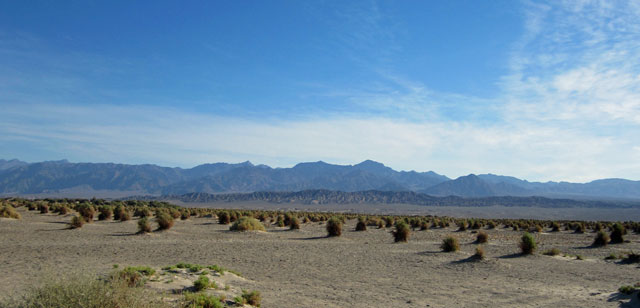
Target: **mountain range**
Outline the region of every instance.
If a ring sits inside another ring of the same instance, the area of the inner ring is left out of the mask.
[[[264,165],[255,165],[249,162],[235,164],[223,163],[204,164],[189,169],[165,167],[150,164],[134,165],[107,163],[72,163],[65,160],[29,163],[14,159],[0,161],[0,196],[48,194],[73,195],[79,192],[101,192],[101,196],[145,195],[149,196],[178,195],[193,193],[219,194],[224,193],[277,192],[294,192],[308,190],[324,190],[348,192],[366,191],[413,192],[433,196],[454,196],[468,198],[507,196],[539,196],[557,198],[586,199],[640,199],[640,182],[622,179],[605,179],[584,183],[554,182],[531,182],[513,177],[489,174],[469,175],[452,179],[434,172],[396,171],[378,162],[367,160],[355,165],[341,165],[329,164],[321,161],[300,163],[290,168],[274,168]]]

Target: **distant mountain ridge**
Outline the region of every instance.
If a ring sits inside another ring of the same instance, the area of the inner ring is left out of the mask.
[[[590,208],[594,207],[601,208],[640,208],[640,201],[628,201],[624,202],[614,201],[588,200],[556,199],[535,196],[527,197],[499,196],[488,197],[466,198],[456,196],[436,197],[421,193],[402,191],[366,191],[348,192],[325,190],[305,190],[294,192],[264,192],[221,194],[193,193],[181,195],[170,195],[158,197],[132,197],[126,199],[145,199],[154,200],[177,201],[188,203],[235,202],[263,201],[273,203],[328,204],[410,204],[428,206],[503,206],[555,208]]]
[[[218,194],[264,192],[291,192],[311,190],[324,190],[348,192],[375,191],[414,192],[432,196],[453,196],[469,198],[479,198],[505,196],[527,197],[532,196],[579,199],[640,199],[640,182],[622,179],[605,179],[584,183],[552,182],[531,182],[513,177],[488,174],[462,176],[454,180],[434,172],[396,171],[378,162],[367,160],[355,165],[335,165],[320,161],[300,163],[290,168],[273,168],[263,165],[255,165],[248,161],[236,164],[222,163],[204,164],[188,169],[164,167],[149,164],[137,165],[106,163],[72,163],[65,160],[28,163],[13,159],[0,161],[0,196],[63,193],[74,191],[96,191],[142,195],[160,196],[165,195],[182,195],[192,193]]]

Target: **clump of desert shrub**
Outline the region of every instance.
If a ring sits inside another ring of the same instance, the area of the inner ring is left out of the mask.
[[[190,218],[191,214],[189,210],[184,210],[182,211],[181,212],[181,217],[180,215],[181,220],[186,220]]]
[[[194,289],[197,291],[201,291],[206,289],[210,287],[211,286],[211,282],[207,276],[205,275],[200,275],[198,279],[195,281],[194,282]]]
[[[230,216],[228,212],[227,211],[223,211],[219,213],[218,214],[218,223],[221,224],[229,224],[230,222]]]
[[[328,236],[332,237],[333,236],[340,236],[342,233],[342,220],[335,216],[330,218],[327,222],[326,229],[328,233]]]
[[[9,204],[5,204],[7,205],[0,205],[0,217],[6,218],[21,219],[21,215],[16,211],[16,209]]]
[[[488,241],[488,234],[486,232],[482,231],[479,231],[476,237],[476,242],[479,243],[487,243]]]
[[[535,252],[536,248],[536,243],[535,239],[533,235],[527,232],[525,232],[522,236],[519,244],[522,254],[532,254]]]
[[[617,290],[621,293],[626,295],[630,295],[634,293],[634,292],[638,290],[638,289],[632,286],[628,285],[624,286],[622,286]]]
[[[294,217],[291,218],[289,226],[290,228],[290,230],[295,230],[300,229],[300,222],[298,218],[294,216]]]
[[[452,236],[448,236],[448,237],[444,239],[440,247],[444,252],[454,252],[459,250],[459,244],[457,238],[456,238]]]
[[[152,231],[151,224],[148,218],[146,217],[142,217],[144,218],[139,219],[137,224],[138,226],[138,232],[141,233],[148,233]]]
[[[544,255],[551,256],[556,256],[561,254],[560,250],[556,248],[552,248],[552,249],[547,250],[543,252]]]
[[[610,240],[609,236],[606,232],[602,231],[598,231],[592,245],[596,247],[599,247],[606,246]]]
[[[623,235],[627,234],[626,233],[626,230],[624,226],[619,223],[617,223],[613,225],[612,230],[610,236],[610,243],[614,244],[619,243],[623,243],[624,241]]]
[[[553,222],[551,228],[553,229],[550,231],[555,232],[559,232],[560,230],[560,226],[557,222]]]
[[[132,216],[132,215],[131,211],[126,208],[121,206],[114,211],[114,219],[118,220],[122,222],[131,220]]]
[[[385,218],[384,216],[385,226],[387,228],[391,227],[393,226],[395,222],[394,218],[390,216],[386,216]]]
[[[86,223],[92,223],[95,215],[95,209],[89,204],[84,203],[80,205],[76,208],[77,212],[82,216]]]
[[[639,263],[640,261],[640,254],[636,254],[636,253],[631,252],[627,254],[627,255],[624,259],[625,262],[630,263]]]
[[[393,231],[394,241],[397,242],[407,242],[409,238],[410,234],[410,229],[408,224],[402,221],[400,221],[395,224],[395,231]]]
[[[231,231],[265,231],[264,225],[261,222],[254,218],[245,216],[241,217],[233,223],[233,224],[230,228]]]
[[[464,220],[462,220],[457,223],[457,224],[459,228],[458,227],[458,231],[463,232],[461,231],[466,231],[468,227],[467,224],[468,223]]]
[[[278,215],[276,223],[276,226],[280,227],[284,227],[286,226],[284,218],[284,216],[280,215]]]
[[[112,279],[100,279],[94,276],[83,274],[74,274],[69,276],[46,278],[40,286],[29,288],[25,294],[19,297],[13,298],[0,303],[1,308],[86,308],[163,308],[170,307],[150,291],[143,288],[130,288],[126,282],[116,277]]]
[[[576,255],[576,259],[579,260],[584,260],[584,257],[581,255]]]
[[[489,229],[495,229],[497,226],[496,222],[495,222],[492,220],[488,222],[487,227]]]
[[[577,233],[581,234],[584,233],[585,229],[584,224],[580,223],[577,223],[574,227],[574,232]]]
[[[79,228],[81,228],[84,224],[85,222],[83,217],[79,215],[74,215],[71,220],[70,224],[70,228],[74,229]]]
[[[60,215],[65,215],[69,213],[70,211],[69,207],[68,207],[65,205],[60,205],[62,206],[58,207],[57,211],[59,214]]]
[[[112,218],[113,214],[113,210],[111,206],[104,206],[99,208],[100,214],[98,215],[98,219],[101,220],[108,220]]]
[[[155,270],[149,267],[145,266],[139,266],[135,267],[129,266],[122,270],[111,276],[112,278],[116,277],[127,283],[128,287],[138,287],[143,286],[145,281],[147,277],[153,275],[155,272]]]
[[[171,228],[174,224],[174,217],[164,212],[160,212],[156,217],[156,221],[158,225],[158,230],[167,230]]]
[[[40,206],[40,213],[43,214],[49,213],[49,206],[47,204],[43,204],[41,205]]]
[[[620,258],[613,252],[612,251],[609,255],[604,258],[606,260],[614,260]]]
[[[243,305],[248,304],[256,307],[260,307],[261,303],[261,295],[259,291],[251,291],[251,292],[244,290],[242,290],[242,292],[241,296],[240,296],[235,299],[236,303]]]
[[[218,297],[201,293],[185,293],[182,303],[183,307],[196,308],[221,308],[225,307],[222,302],[222,299]]]
[[[476,247],[474,255],[472,257],[473,259],[478,260],[483,260],[485,256],[484,255],[484,250],[483,246],[480,246],[480,245]]]
[[[367,230],[367,226],[364,217],[359,217],[355,229],[357,231],[365,231]]]

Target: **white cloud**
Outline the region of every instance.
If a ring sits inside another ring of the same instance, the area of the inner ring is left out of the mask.
[[[443,122],[419,123],[387,118],[346,118],[263,121],[187,113],[172,109],[133,106],[129,107],[95,106],[87,107],[33,105],[27,113],[22,107],[10,108],[0,119],[1,141],[7,145],[18,139],[40,140],[54,151],[67,154],[73,160],[135,162],[153,162],[171,165],[192,166],[200,163],[220,161],[237,162],[247,160],[277,166],[290,166],[296,162],[323,160],[330,162],[348,164],[371,158],[398,169],[434,170],[453,177],[470,173],[502,173],[538,180],[565,180],[584,181],[623,173],[630,177],[640,175],[640,166],[628,166],[638,153],[634,146],[606,137],[584,135],[580,132],[555,128],[490,126],[484,127],[467,123],[453,123]],[[11,156],[11,147],[1,149],[0,156]],[[602,157],[611,160],[604,164]]]

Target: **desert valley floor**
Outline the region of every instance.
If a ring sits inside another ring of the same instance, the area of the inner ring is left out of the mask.
[[[29,212],[23,207],[18,209],[22,216],[21,220],[0,218],[0,296],[18,293],[44,275],[59,274],[77,270],[108,273],[115,265],[146,265],[158,268],[180,262],[215,264],[241,272],[244,278],[238,287],[261,291],[263,307],[630,307],[629,300],[616,291],[619,287],[640,282],[640,268],[637,264],[624,264],[617,260],[603,260],[610,253],[640,252],[640,235],[630,233],[624,238],[629,242],[591,249],[594,233],[577,234],[570,231],[534,233],[539,246],[536,255],[520,256],[517,244],[522,232],[501,228],[486,231],[489,235],[489,243],[485,245],[486,260],[475,262],[469,260],[476,246],[473,231],[457,232],[455,227],[412,232],[408,243],[394,243],[389,228],[370,228],[363,232],[353,232],[356,220],[347,221],[341,237],[327,238],[325,228],[321,223],[309,223],[294,231],[269,225],[266,232],[230,233],[228,225],[220,225],[214,218],[193,218],[177,221],[171,230],[143,235],[137,235],[137,218],[130,221],[96,221],[79,229],[66,229],[72,216]],[[454,253],[443,253],[438,246],[447,235],[454,235],[461,241],[461,251]],[[561,252],[572,256],[544,256],[541,251],[557,247]],[[582,255],[585,260],[577,260],[575,255]]]

